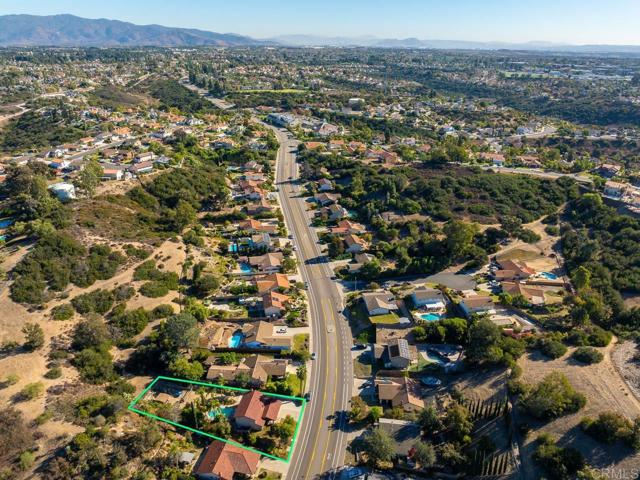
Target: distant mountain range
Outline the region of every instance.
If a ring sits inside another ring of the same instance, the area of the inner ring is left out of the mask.
[[[282,45],[302,47],[334,46],[339,47],[366,47],[389,48],[436,49],[495,50],[515,50],[569,52],[620,53],[640,53],[640,45],[574,45],[546,42],[525,42],[521,43],[465,41],[453,40],[423,40],[415,38],[395,39],[383,39],[371,36],[353,37],[328,37],[309,35],[281,35],[266,40]]]
[[[109,19],[88,19],[66,14],[49,16],[19,15],[0,16],[0,46],[53,46],[62,47],[73,46],[88,47],[171,46],[175,47],[194,46],[259,46],[263,45],[301,47],[360,47],[424,49],[515,50],[588,53],[623,53],[640,54],[640,45],[572,45],[541,42],[514,43],[443,40],[423,40],[415,38],[395,39],[383,39],[372,36],[350,37],[331,37],[308,35],[283,35],[261,40],[231,33],[217,33],[194,29],[168,27],[157,25],[141,25]]]
[[[158,25],[139,25],[115,20],[99,19],[87,19],[65,14],[52,16],[10,15],[0,16],[0,46],[93,46],[97,47],[152,46],[237,46],[262,45],[264,42],[236,34],[223,34],[193,29],[165,27]]]

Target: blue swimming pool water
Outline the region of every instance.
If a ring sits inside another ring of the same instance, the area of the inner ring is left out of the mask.
[[[424,314],[421,314],[420,317],[422,320],[429,321],[435,321],[440,320],[442,316],[440,314],[434,313],[428,313]]]
[[[12,225],[13,224],[13,220],[9,218],[5,218],[0,220],[0,228],[6,228]]]
[[[435,363],[439,365],[445,365],[447,362],[439,355],[435,353],[428,351],[426,353],[427,360],[430,362]]]
[[[242,262],[239,265],[240,271],[243,273],[251,273],[252,269],[250,265],[246,263]]]
[[[543,272],[539,275],[542,276],[544,278],[552,280],[556,280],[558,277],[558,276],[550,272]]]
[[[237,348],[241,345],[243,338],[243,334],[240,332],[235,332],[229,340],[229,347],[232,348]]]
[[[217,408],[208,412],[207,411],[207,416],[211,419],[212,419],[219,415],[223,415],[227,417],[227,418],[231,418],[233,415],[235,411],[235,407],[231,406],[227,406],[223,407]]]
[[[237,253],[238,251],[238,245],[235,243],[233,243],[229,245],[229,247],[228,251],[231,253]]]

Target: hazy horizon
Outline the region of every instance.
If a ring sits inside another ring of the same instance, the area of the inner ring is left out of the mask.
[[[232,5],[227,2],[198,0],[185,1],[168,0],[159,5],[149,0],[129,1],[117,0],[107,3],[88,1],[80,4],[71,0],[24,0],[18,5],[1,0],[0,15],[17,14],[45,15],[70,14],[92,19],[101,18],[125,21],[141,25],[156,24],[172,27],[194,28],[222,33],[234,33],[260,39],[282,36],[365,37],[431,40],[518,43],[538,42],[575,45],[596,44],[619,45],[640,45],[640,31],[637,19],[640,15],[640,3],[636,0],[611,0],[607,2],[588,0],[540,0],[534,4],[516,4],[507,0],[456,0],[444,4],[431,0],[398,0],[392,3],[377,0],[325,1],[321,10],[315,6],[284,0],[274,6],[257,0],[247,0]]]

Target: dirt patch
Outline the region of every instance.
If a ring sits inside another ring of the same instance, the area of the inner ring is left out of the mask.
[[[612,362],[619,373],[636,397],[640,400],[640,364],[634,358],[638,351],[636,344],[631,341],[624,341],[616,345],[611,354]]]
[[[640,456],[634,455],[632,451],[621,444],[611,445],[601,444],[582,432],[579,425],[580,420],[585,416],[595,417],[605,411],[614,411],[633,419],[640,416],[640,404],[614,365],[611,354],[615,345],[615,338],[611,345],[601,350],[605,357],[601,363],[592,365],[583,365],[571,359],[572,349],[560,359],[548,360],[538,352],[527,353],[519,362],[524,371],[522,380],[527,383],[537,383],[546,375],[557,370],[566,375],[572,385],[587,398],[587,405],[576,414],[568,415],[544,424],[524,417],[520,411],[521,420],[529,423],[533,429],[524,442],[522,454],[525,478],[538,478],[537,468],[531,459],[536,446],[535,439],[541,432],[547,432],[553,435],[561,446],[570,446],[580,450],[589,463],[598,469],[613,465],[620,469],[632,470],[640,468]]]

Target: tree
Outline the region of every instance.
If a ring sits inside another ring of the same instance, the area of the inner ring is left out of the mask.
[[[430,435],[434,433],[439,431],[442,427],[442,423],[436,410],[434,406],[430,405],[423,409],[420,413],[418,419],[423,431],[426,435]]]
[[[113,366],[113,360],[111,354],[104,348],[98,349],[86,348],[79,353],[74,359],[74,364],[80,372],[80,375],[83,381],[94,384],[100,384],[108,382],[116,377]]]
[[[175,231],[180,232],[185,228],[195,222],[197,218],[197,212],[193,206],[188,202],[184,200],[180,199],[178,202],[174,211],[173,219],[173,223]]]
[[[175,351],[183,350],[187,350],[195,347],[200,333],[196,318],[186,312],[169,317],[162,325],[161,330],[161,339],[167,349]]]
[[[445,244],[452,259],[457,260],[465,257],[466,254],[473,244],[474,237],[478,232],[478,228],[476,224],[471,224],[456,220],[451,220],[444,225],[443,232],[446,236]]]
[[[423,442],[418,442],[414,447],[414,452],[413,459],[422,469],[428,468],[434,465],[436,461],[436,453],[434,448],[431,443]]]
[[[575,287],[578,291],[590,288],[590,284],[592,273],[588,269],[581,265],[574,271],[572,277],[573,283]]]
[[[103,321],[96,317],[92,317],[81,321],[76,326],[72,338],[72,348],[76,350],[83,350],[86,348],[97,348],[101,346],[110,344],[111,338],[107,327]]]
[[[33,323],[26,323],[23,328],[22,332],[25,336],[24,348],[32,351],[37,350],[43,347],[45,342],[45,338],[43,329],[39,324]]]
[[[103,169],[97,160],[92,159],[87,162],[74,180],[74,186],[81,191],[87,196],[90,197],[94,195],[97,187],[103,175]]]
[[[292,439],[295,432],[296,422],[292,416],[288,415],[285,418],[273,424],[269,429],[271,434],[280,440],[281,443],[287,443]]]
[[[13,461],[18,453],[34,446],[34,429],[29,426],[25,421],[21,412],[11,407],[3,407],[0,411],[0,464],[4,464],[9,461]]]
[[[444,423],[447,428],[451,429],[453,436],[459,441],[467,442],[469,439],[468,437],[472,430],[473,426],[469,410],[464,406],[456,402],[454,402],[447,410]]]
[[[201,363],[196,361],[191,362],[183,356],[179,356],[169,363],[169,372],[176,377],[191,380],[200,380],[204,374],[204,369]]]
[[[349,412],[349,419],[354,422],[358,422],[363,420],[367,416],[368,412],[368,407],[365,401],[359,396],[354,396],[351,401],[351,409]]]
[[[375,429],[365,437],[364,442],[365,450],[368,454],[369,462],[375,465],[381,462],[390,462],[393,458],[395,454],[393,439],[384,431],[380,429]]]
[[[501,334],[500,328],[490,320],[486,318],[480,318],[472,324],[469,330],[469,342],[467,350],[467,356],[470,361],[477,363],[487,362],[494,363],[500,361],[503,355],[502,349],[500,348]]]
[[[307,369],[306,364],[303,363],[298,367],[296,371],[296,375],[299,380],[301,384],[301,390],[303,393],[305,389],[305,385],[307,377]]]
[[[209,274],[198,277],[194,282],[194,287],[198,296],[203,297],[208,295],[217,290],[220,286],[220,281],[214,275]]]
[[[510,236],[514,236],[518,234],[522,227],[522,221],[518,217],[510,216],[505,216],[500,218],[501,224],[501,229],[507,232]]]

